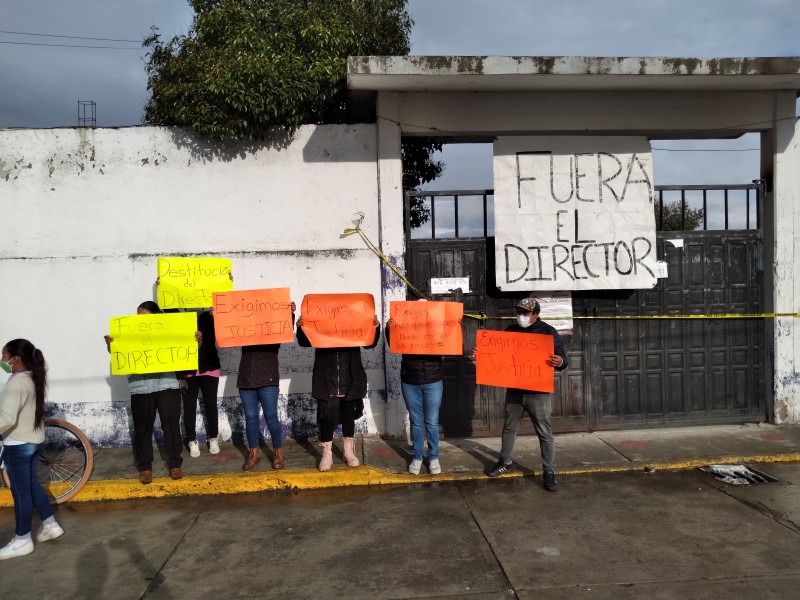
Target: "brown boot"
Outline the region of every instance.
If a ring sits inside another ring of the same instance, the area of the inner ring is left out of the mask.
[[[355,453],[355,447],[354,438],[350,437],[343,437],[343,453],[346,464],[350,467],[358,467],[360,463]]]
[[[250,448],[248,457],[242,466],[242,470],[252,470],[260,461],[260,456],[258,448]]]
[[[275,469],[284,469],[284,454],[282,448],[274,448],[274,452],[273,467]]]

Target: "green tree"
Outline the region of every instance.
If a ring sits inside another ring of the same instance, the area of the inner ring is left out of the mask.
[[[442,150],[442,143],[435,138],[422,137],[418,138],[404,138],[402,142],[401,153],[403,169],[403,190],[418,190],[420,186],[437,178],[444,171],[444,162],[431,160],[432,153]],[[410,214],[410,224],[413,229],[419,227],[430,219],[430,209],[425,205],[423,197],[411,197]]]
[[[686,207],[682,218],[682,208],[680,200],[669,203],[664,203],[663,208],[663,221],[659,202],[655,202],[654,205],[657,229],[660,231],[690,231],[695,230],[702,225],[703,219],[703,210]]]
[[[164,42],[155,28],[142,44],[148,51],[146,68],[151,96],[144,109],[144,122],[153,124],[182,126],[219,139],[250,139],[264,136],[271,128],[283,128],[291,133],[300,124],[343,123],[347,117],[346,60],[349,55],[406,55],[409,50],[409,34],[412,23],[403,0],[188,0],[195,13],[188,33]]]

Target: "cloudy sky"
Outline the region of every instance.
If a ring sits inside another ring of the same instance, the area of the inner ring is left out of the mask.
[[[800,56],[800,11],[795,0],[453,0],[410,0],[409,9],[416,23],[412,35],[412,53],[422,55],[455,55],[726,56]],[[0,18],[0,127],[48,127],[77,125],[79,99],[97,102],[97,126],[139,125],[147,96],[144,55],[138,42],[156,25],[165,37],[186,31],[192,14],[185,0],[2,0]],[[756,162],[758,138],[750,136],[721,145],[736,152],[655,154],[656,180],[660,183],[692,183],[694,178],[707,175],[710,164],[749,182]],[[487,146],[457,146],[448,148],[444,157],[450,168],[433,187],[491,187],[491,149]],[[658,146],[671,149],[691,147],[684,142],[662,142]],[[720,143],[706,142],[702,148],[719,147]],[[64,46],[105,46],[98,49]]]

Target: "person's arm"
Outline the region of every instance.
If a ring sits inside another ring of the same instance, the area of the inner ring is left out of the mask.
[[[24,398],[24,390],[18,385],[7,383],[5,387],[0,392],[0,434],[14,427],[18,421],[18,417]]]
[[[384,327],[384,332],[387,345],[390,345],[390,331],[391,327],[394,323],[392,319],[389,319],[386,324],[385,329]]]
[[[299,346],[304,347],[310,347],[312,346],[310,341],[303,330],[303,320],[302,315],[296,322],[296,330],[297,342]]]
[[[375,327],[375,336],[373,341],[370,345],[363,347],[366,349],[370,349],[374,348],[377,344],[379,340],[380,336],[380,324],[376,315],[373,320],[373,324]]]
[[[550,361],[557,371],[562,371],[568,367],[568,360],[561,337],[556,330],[553,330],[554,346],[554,355],[550,357]],[[557,365],[558,361],[557,358],[561,358],[561,363]]]

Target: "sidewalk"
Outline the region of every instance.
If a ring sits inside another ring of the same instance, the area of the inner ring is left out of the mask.
[[[130,448],[95,448],[95,467],[91,479],[73,501],[111,500],[153,497],[241,493],[271,490],[295,490],[372,485],[405,484],[485,478],[484,472],[499,458],[500,438],[461,438],[441,440],[440,456],[443,472],[435,477],[427,473],[427,460],[419,476],[409,475],[406,470],[410,458],[408,444],[401,440],[384,440],[374,435],[357,440],[357,447],[363,466],[350,469],[343,464],[340,439],[334,440],[334,470],[323,474],[317,470],[318,446],[314,441],[284,440],[286,469],[274,471],[270,465],[271,446],[253,471],[243,472],[241,467],[246,451],[244,447],[225,442],[219,455],[212,456],[202,444],[200,458],[192,458],[184,451],[184,478],[175,482],[168,477],[162,456],[156,451],[153,483],[145,486],[139,483]],[[764,424],[737,425],[564,434],[556,436],[557,476],[648,469],[657,471],[689,469],[715,463],[757,463],[800,461],[800,426],[775,426]],[[530,476],[541,472],[537,437],[525,436],[517,439],[514,455],[517,471],[504,477]],[[9,491],[0,487],[0,508],[12,505]]]

